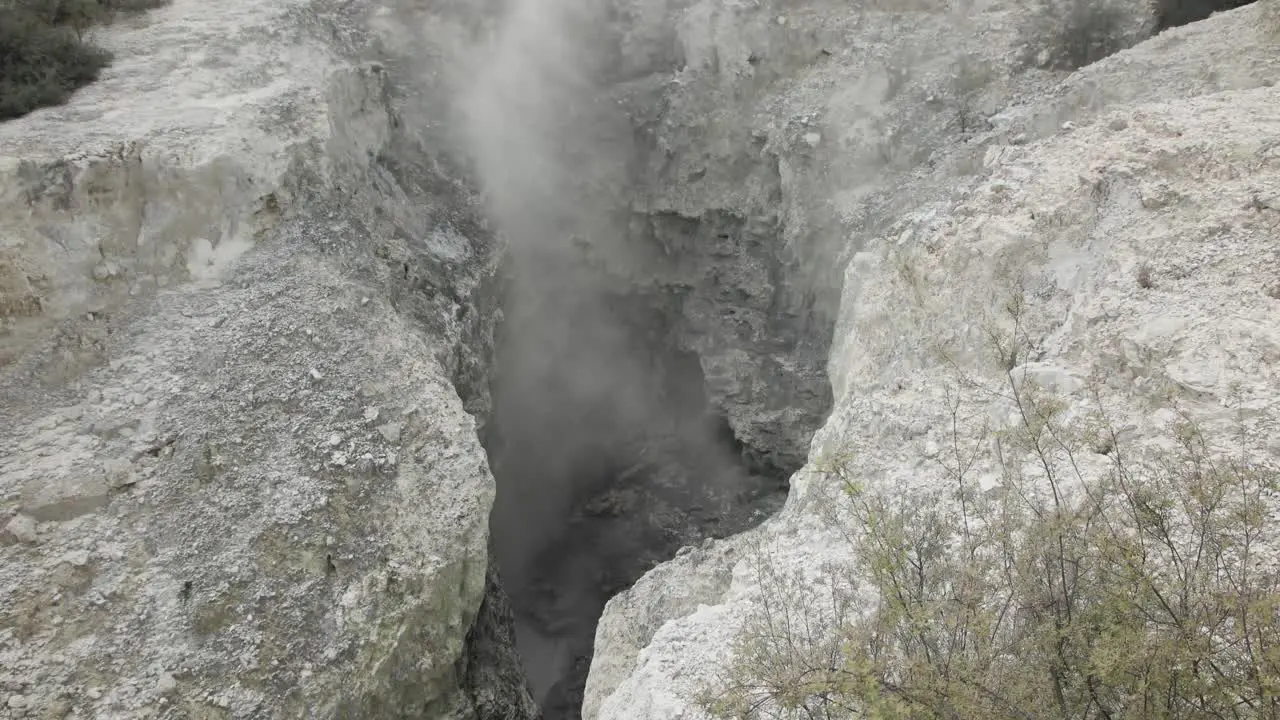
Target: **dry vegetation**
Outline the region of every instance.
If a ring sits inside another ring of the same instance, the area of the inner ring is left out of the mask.
[[[1021,369],[1028,340],[1019,336],[1022,298],[1012,299],[1000,326],[987,331],[989,358],[1004,379],[988,386],[952,366],[949,438],[931,460],[937,481],[931,490],[902,493],[865,481],[842,455],[815,463],[833,491],[828,518],[850,546],[851,566],[825,568],[816,578],[774,561],[762,547],[753,552],[760,591],[725,670],[700,698],[701,710],[717,718],[794,720],[875,719],[1019,720],[1280,719],[1280,474],[1276,458],[1250,454],[1245,448],[1264,446],[1242,417],[1233,431],[1207,431],[1189,412],[1140,441],[1115,429],[1098,380],[1087,400],[1068,399],[1038,385]],[[1029,27],[1030,63],[1073,71],[1133,44],[1150,32],[1244,4],[1233,0],[1159,0],[1146,20],[1129,14],[1135,5],[1112,0],[1039,0],[1041,12]],[[1280,0],[1262,0],[1263,30],[1280,35]],[[1014,408],[1012,427],[991,427],[987,407],[992,401]],[[897,270],[922,305],[921,289],[910,262],[901,261]],[[1140,288],[1156,286],[1150,267],[1135,276]],[[957,94],[976,84],[961,72]],[[962,103],[960,125],[969,124]]]
[[[1142,452],[1113,428],[1096,392],[1091,417],[1067,419],[1066,403],[1017,372],[1017,301],[1013,302],[1014,336],[991,335],[992,359],[1003,367],[1007,383],[987,388],[962,377],[950,397],[950,443],[931,459],[944,483],[925,497],[870,488],[850,472],[845,457],[819,464],[845,507],[831,515],[853,550],[857,566],[831,570],[823,583],[789,574],[759,554],[761,593],[759,607],[743,628],[729,669],[703,697],[703,709],[715,717],[792,719],[877,718],[1023,719],[1280,718],[1280,573],[1274,518],[1280,473],[1235,448],[1250,447],[1249,437],[1209,439],[1185,414],[1160,438],[1147,438]],[[993,429],[959,398],[989,393],[1009,401],[1019,417],[1013,428]],[[980,488],[977,469],[989,461],[999,480]]]

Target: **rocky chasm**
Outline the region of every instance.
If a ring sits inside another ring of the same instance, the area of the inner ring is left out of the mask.
[[[1069,69],[1042,46],[1040,14],[1054,3],[651,0],[463,2],[176,0],[143,16],[93,31],[114,64],[67,103],[0,125],[0,718],[697,718],[733,656],[738,632],[768,599],[759,557],[784,563],[821,594],[825,569],[849,561],[830,524],[830,456],[867,481],[934,502],[956,376],[984,381],[983,332],[1013,294],[1024,299],[1028,347],[1014,370],[1062,393],[1069,408],[1103,399],[1139,446],[1177,408],[1223,436],[1244,407],[1254,456],[1277,456],[1280,265],[1277,261],[1280,33],[1275,0],[1232,9],[1181,3],[1176,23],[1144,0],[1114,0],[1119,53]],[[1010,408],[963,395],[996,428]]]
[[[239,4],[234,32],[224,32],[221,12],[179,1],[101,31],[94,39],[116,55],[112,67],[71,101],[0,126],[3,433],[0,653],[5,717],[534,717],[534,694],[549,718],[578,715],[596,618],[606,599],[683,546],[750,527],[775,509],[830,396],[820,368],[826,340],[795,331],[808,299],[782,286],[796,259],[776,251],[785,222],[770,204],[782,193],[776,167],[763,157],[757,193],[682,211],[637,206],[614,219],[606,202],[562,225],[579,187],[563,184],[559,213],[505,214],[482,154],[499,139],[458,130],[469,103],[444,59],[463,67],[498,12],[356,3]],[[537,81],[578,101],[622,79],[613,60],[578,78],[551,71]],[[533,154],[567,167],[548,151],[565,128],[543,104],[541,134],[520,138]],[[585,113],[596,143],[632,132],[631,117]],[[643,187],[615,174],[607,186],[625,196]],[[493,468],[504,489],[495,507]],[[793,389],[805,402],[780,402]]]

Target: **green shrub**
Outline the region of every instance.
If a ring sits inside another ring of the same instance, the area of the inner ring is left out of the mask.
[[[79,38],[88,27],[102,18],[103,12],[98,0],[17,0],[14,6],[15,10],[26,13],[45,25],[71,28]]]
[[[1008,383],[990,389],[964,378],[960,383],[1010,400],[1018,420],[1008,429],[991,429],[982,408],[963,409],[960,392],[948,393],[951,437],[930,460],[947,483],[925,494],[868,489],[851,472],[844,456],[818,465],[845,511],[829,515],[851,546],[854,562],[823,580],[795,577],[759,553],[760,601],[744,625],[727,670],[702,698],[702,708],[714,717],[744,719],[831,720],[838,718],[988,720],[1122,720],[1280,717],[1280,567],[1273,514],[1280,495],[1280,472],[1238,449],[1252,444],[1241,419],[1233,451],[1213,443],[1184,415],[1159,439],[1163,452],[1139,454],[1113,429],[1096,397],[1093,418],[1069,417],[1066,404],[1005,362],[1015,339],[993,340]],[[983,490],[976,476],[994,469],[1000,480]]]
[[[81,42],[73,28],[52,24],[39,15],[19,7],[0,7],[0,120],[17,117],[40,107],[61,104],[77,89],[95,80],[99,72],[110,60],[109,53]]]
[[[61,104],[77,89],[95,80],[110,60],[110,53],[82,41],[85,30],[93,24],[107,22],[119,13],[136,13],[165,4],[169,0],[0,0],[0,120],[21,116],[37,108]]]
[[[1269,533],[1266,506],[1277,489],[1277,476],[1241,460],[1219,460],[1193,426],[1183,425],[1172,431],[1181,449],[1161,462],[1137,463],[1112,446],[1112,473],[1071,503],[1063,490],[1074,458],[1056,446],[1049,420],[1027,399],[1030,421],[1005,446],[1026,443],[1046,463],[1033,471],[1010,468],[1000,489],[982,494],[959,479],[953,498],[902,497],[868,490],[846,478],[846,496],[853,510],[847,529],[856,546],[858,571],[879,597],[867,614],[852,612],[849,602],[855,582],[829,583],[820,592],[777,569],[761,572],[764,602],[742,631],[730,669],[703,698],[703,708],[715,717],[740,719],[943,718],[962,720],[1274,718],[1280,716],[1280,576],[1261,554],[1261,539]]]

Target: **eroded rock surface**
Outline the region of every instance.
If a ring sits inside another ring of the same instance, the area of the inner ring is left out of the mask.
[[[0,717],[85,718],[196,717],[530,717],[534,712],[519,677],[512,678],[509,617],[486,574],[493,484],[472,414],[488,407],[482,376],[492,344],[493,309],[483,291],[493,274],[495,244],[478,226],[468,191],[444,176],[423,147],[422,119],[403,118],[392,66],[375,55],[371,16],[415,12],[368,3],[176,2],[102,31],[98,41],[116,54],[115,64],[67,105],[0,125]]]
[[[1183,412],[1207,434],[1275,469],[1280,409],[1277,399],[1277,232],[1280,202],[1280,96],[1272,85],[1280,58],[1260,14],[1276,9],[1253,5],[1166,33],[1066,77],[1016,69],[1018,8],[1000,3],[977,3],[972,27],[922,5],[920,14],[845,11],[849,33],[818,44],[831,54],[788,67],[766,92],[764,121],[780,125],[807,106],[817,115],[795,139],[815,138],[779,152],[790,182],[815,188],[811,197],[851,224],[823,229],[849,260],[829,362],[835,402],[780,515],[752,533],[683,553],[610,601],[599,624],[583,715],[587,718],[697,718],[699,693],[715,686],[739,628],[767,591],[760,560],[810,578],[807,592],[822,593],[823,565],[848,561],[849,546],[834,530],[827,516],[840,497],[824,467],[837,456],[858,481],[935,503],[948,478],[935,458],[953,440],[951,411],[958,402],[973,423],[977,477],[996,473],[994,451],[977,436],[1012,424],[1010,408],[973,388],[1007,382],[983,332],[1007,322],[1010,298],[1021,298],[1020,330],[1028,340],[1012,371],[1059,395],[1074,418],[1103,405],[1136,454],[1162,452],[1170,424]],[[774,26],[801,29],[809,12],[829,28],[839,12],[817,2],[786,10],[741,9],[729,29]],[[939,63],[952,50],[974,53],[991,74],[974,95],[959,95]],[[849,68],[882,62],[876,41],[889,36],[923,56],[907,62],[905,76],[850,73]],[[701,82],[729,82],[744,68],[726,69],[733,33],[727,29],[711,42],[721,60]],[[869,164],[865,151],[883,142],[885,162]],[[1104,462],[1090,460],[1083,473],[1105,473]],[[953,22],[944,36],[936,23]]]

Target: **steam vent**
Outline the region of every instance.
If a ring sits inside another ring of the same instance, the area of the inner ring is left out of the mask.
[[[1280,706],[1280,0],[0,0],[0,720],[1276,720]]]

